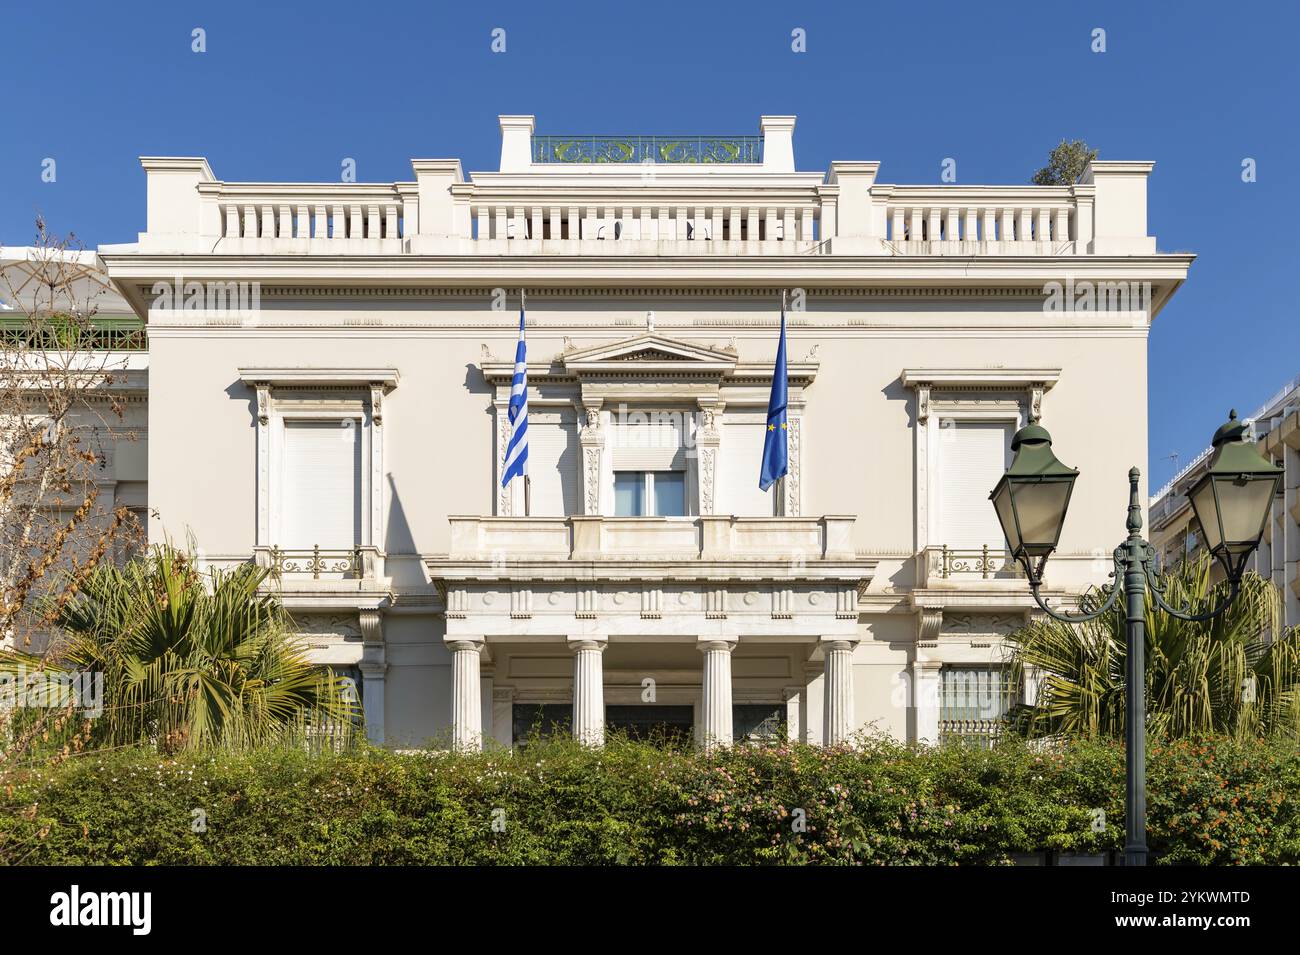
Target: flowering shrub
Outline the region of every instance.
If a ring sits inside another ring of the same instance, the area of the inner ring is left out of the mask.
[[[910,748],[871,738],[853,749],[789,745],[705,753],[672,752],[618,739],[597,751],[567,741],[536,743],[512,753],[402,755],[373,750],[322,756],[280,751],[164,757],[138,750],[77,756],[54,770],[27,770],[0,797],[0,860],[46,864],[737,864],[776,863],[905,864],[1004,864],[1016,853],[1038,851],[1098,852],[1123,848],[1123,747],[1113,742],[1076,743],[1050,749],[1012,744],[991,751]],[[1279,745],[1213,738],[1150,745],[1148,786],[1150,842],[1161,863],[1300,863],[1300,754]]]

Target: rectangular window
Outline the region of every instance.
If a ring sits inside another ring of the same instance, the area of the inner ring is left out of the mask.
[[[945,419],[941,423],[938,439],[939,443],[938,496],[940,531],[937,542],[952,548],[980,548],[985,545],[1001,550],[1005,547],[1005,540],[988,494],[1003,475],[1008,464],[1011,427],[1010,423]]]
[[[654,504],[653,513],[657,516],[685,516],[686,509],[685,473],[680,471],[654,472],[649,476],[652,480],[652,497]]]
[[[645,479],[645,472],[616,472],[614,476],[615,492],[615,515],[623,517],[640,516],[644,513]]]
[[[764,492],[759,487],[762,457],[767,431],[765,420],[757,416],[746,416],[746,420],[728,420],[723,422],[719,461],[719,485],[717,513],[745,516],[771,517],[776,513],[777,485]]]
[[[558,704],[527,703],[512,705],[512,738],[515,746],[525,744],[531,739],[541,739],[569,734],[571,730],[572,714],[572,705],[568,703]]]
[[[638,516],[684,516],[686,512],[686,498],[685,473],[681,471],[617,471],[614,476],[615,502],[615,515],[627,517]]]
[[[529,451],[528,470],[531,486],[531,513],[535,516],[568,516],[581,513],[581,451],[576,418],[574,412],[532,411],[530,415],[528,430]]]
[[[353,548],[362,543],[362,435],[358,420],[351,418],[317,420],[288,418],[284,422],[282,469],[279,547],[291,549],[309,549],[318,545],[324,549]]]
[[[782,703],[761,703],[757,704],[734,704],[732,708],[733,728],[733,739],[738,742],[765,743],[776,743],[787,739],[787,721],[786,705]]]
[[[1012,703],[1010,686],[1007,668],[994,666],[977,667],[961,666],[944,666],[940,673],[940,698],[939,733],[941,742],[956,742],[981,748],[990,747],[1002,728],[1002,722]]]
[[[689,744],[693,731],[694,712],[690,705],[606,705],[606,725],[609,732],[625,734],[631,738],[668,746],[685,746]]]

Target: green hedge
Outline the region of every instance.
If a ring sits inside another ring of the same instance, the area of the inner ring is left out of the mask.
[[[1048,751],[1010,744],[994,751],[912,749],[873,739],[857,750],[791,746],[735,749],[717,754],[671,752],[620,740],[594,752],[568,742],[539,743],[511,753],[403,755],[371,750],[338,756],[277,752],[168,758],[138,751],[76,756],[54,770],[30,770],[0,795],[0,860],[44,864],[746,864],[757,863],[994,864],[1008,862],[1012,854],[1046,849],[1095,853],[1123,847],[1123,750],[1112,743],[1078,743]],[[1212,739],[1150,745],[1148,793],[1152,848],[1164,863],[1300,863],[1300,756],[1293,747]],[[206,817],[206,832],[194,832],[197,809]]]

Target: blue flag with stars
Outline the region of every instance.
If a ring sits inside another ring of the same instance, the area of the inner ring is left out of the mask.
[[[759,488],[765,492],[775,482],[786,475],[788,470],[787,419],[787,367],[785,313],[783,296],[781,316],[780,336],[767,414],[767,426],[760,473]]]

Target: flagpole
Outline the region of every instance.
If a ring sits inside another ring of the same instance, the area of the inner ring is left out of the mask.
[[[528,465],[525,460],[524,467],[524,517],[533,517],[533,479],[526,469]],[[528,312],[528,304],[524,299],[524,288],[520,285],[519,292],[519,312]]]
[[[777,496],[774,502],[776,515],[781,517],[785,517],[785,483],[787,478],[786,474],[781,476],[776,485]],[[782,323],[784,323],[787,298],[787,289],[782,287],[781,294],[781,313]]]

